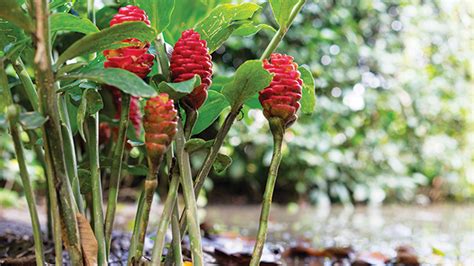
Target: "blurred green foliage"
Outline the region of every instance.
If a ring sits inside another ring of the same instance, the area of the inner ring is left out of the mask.
[[[300,119],[286,135],[286,145],[276,191],[276,198],[283,201],[303,199],[321,203],[336,201],[349,204],[360,202],[378,203],[384,200],[416,201],[424,203],[446,197],[457,199],[473,198],[474,190],[472,139],[472,116],[473,89],[471,66],[473,53],[468,44],[473,35],[467,26],[474,22],[473,17],[465,7],[468,1],[397,1],[393,0],[363,1],[322,1],[309,1],[277,51],[292,55],[299,64],[307,64],[316,77],[317,111],[311,116],[300,115]],[[252,110],[242,123],[236,124],[229,135],[226,151],[235,160],[226,173],[214,177],[207,187],[219,190],[231,190],[234,194],[247,193],[258,199],[262,193],[271,153],[271,140],[267,124],[260,111]],[[258,57],[273,34],[263,31],[253,38],[233,38],[213,56],[221,69],[234,68],[246,59]],[[267,6],[264,12],[268,19],[270,10]],[[261,21],[275,25],[275,21]]]

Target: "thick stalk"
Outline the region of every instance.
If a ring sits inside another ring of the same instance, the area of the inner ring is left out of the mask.
[[[27,202],[31,220],[33,232],[36,263],[38,265],[45,265],[44,256],[42,240],[41,231],[35,200],[28,172],[27,171],[26,163],[24,155],[23,145],[20,138],[20,131],[16,122],[18,119],[18,111],[16,106],[10,105],[8,109],[10,132],[12,136],[13,141],[16,155],[20,171],[20,175],[22,182],[25,195]]]
[[[107,265],[108,262],[105,250],[104,223],[102,201],[102,188],[100,172],[99,154],[98,145],[98,132],[99,124],[98,113],[97,113],[87,118],[87,143],[89,162],[91,177],[91,186],[93,218],[94,232],[98,245],[98,265]]]
[[[204,265],[202,251],[200,230],[197,213],[197,207],[195,193],[194,193],[192,176],[189,158],[189,154],[184,150],[185,140],[183,126],[180,119],[178,122],[178,129],[176,137],[176,155],[180,172],[181,186],[182,184],[186,210],[185,209],[187,223],[189,230],[190,243],[193,265],[199,266]]]
[[[157,178],[157,174],[159,169],[159,165],[153,165],[149,164],[149,170],[144,184],[144,188],[140,199],[143,200],[143,204],[141,204],[141,209],[136,213],[140,213],[140,215],[137,215],[135,222],[134,231],[132,237],[133,242],[130,247],[129,257],[129,261],[134,262],[138,262],[142,255],[144,246],[144,242],[148,224],[149,220],[149,216],[153,200],[154,195],[158,184]]]
[[[296,15],[300,12],[306,1],[307,0],[300,0],[294,8],[290,14],[288,21],[286,25],[280,25],[280,27],[266,48],[262,55],[260,59],[262,60],[268,58],[278,46],[286,34],[288,30],[293,22]]]
[[[34,245],[36,261],[37,265],[43,265],[45,261],[44,258],[44,253],[40,225],[37,212],[35,199],[26,165],[23,145],[21,141],[19,128],[17,123],[19,118],[19,112],[17,108],[13,103],[12,97],[8,87],[8,80],[4,68],[4,63],[3,59],[0,59],[0,85],[4,91],[7,97],[8,107],[7,115],[11,134],[14,145],[15,152],[20,171],[20,176],[22,181],[24,193],[26,198],[33,230]]]
[[[165,201],[164,208],[159,221],[157,233],[154,244],[152,255],[152,265],[160,265],[162,258],[162,253],[164,245],[165,239],[166,231],[170,222],[171,216],[173,209],[177,207],[176,205],[179,185],[179,174],[176,167],[171,167],[170,172],[171,177],[170,184],[167,197]]]
[[[137,246],[138,240],[138,234],[139,220],[143,213],[144,199],[144,193],[141,193],[138,202],[137,207],[137,211],[135,217],[135,221],[129,249],[128,260],[127,265],[133,265],[133,264],[136,260],[135,255],[135,251]]]
[[[32,81],[21,59],[22,58],[18,58],[12,65],[19,78],[22,83],[29,101],[35,111],[39,111],[38,98],[38,96],[36,90]]]
[[[274,149],[269,171],[262,204],[259,227],[257,235],[257,239],[254,248],[250,265],[253,266],[259,266],[267,233],[268,221],[272,200],[273,193],[276,181],[278,170],[282,155],[281,152],[282,142],[283,144],[284,126],[283,128],[280,118],[270,119],[270,126],[272,130],[274,143]]]
[[[129,121],[130,99],[130,95],[122,92],[121,95],[121,110],[117,142],[114,148],[112,162],[109,189],[106,215],[105,220],[105,227],[106,249],[107,255],[110,251],[111,238],[116,210],[119,187],[121,176],[122,164],[123,160],[124,150],[126,139],[126,133],[128,126]]]
[[[51,49],[51,45],[49,31],[49,13],[47,0],[34,0],[34,5],[36,24],[36,29],[34,38],[36,47],[34,60],[35,66],[35,74],[39,100],[39,108],[43,115],[49,118],[42,127],[44,140],[45,156],[46,160],[51,162],[52,168],[52,176],[54,176],[55,186],[59,194],[59,205],[62,225],[65,227],[65,235],[67,239],[65,243],[70,255],[72,264],[79,265],[83,263],[79,232],[76,217],[76,211],[77,207],[73,195],[65,165],[64,151],[56,92],[57,88],[52,70]]]

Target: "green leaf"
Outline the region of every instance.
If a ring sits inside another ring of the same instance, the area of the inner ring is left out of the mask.
[[[38,128],[42,126],[42,125],[49,119],[44,117],[41,113],[37,112],[26,112],[20,114],[20,119],[19,121],[24,130],[30,130]]]
[[[140,8],[144,9],[150,20],[152,27],[157,30],[159,34],[167,28],[171,21],[171,16],[173,12],[175,5],[175,0],[137,0],[137,4]]]
[[[272,75],[268,71],[264,69],[262,61],[256,60],[249,60],[244,63],[239,67],[235,73],[232,81],[224,86],[222,92],[231,104],[231,105],[234,110],[239,108],[244,102],[269,85],[272,79]]]
[[[83,129],[83,125],[86,118],[87,117],[96,113],[103,108],[103,104],[101,96],[95,89],[86,89],[83,93],[80,105],[77,112],[77,116],[78,130],[82,138],[86,140]]]
[[[208,97],[205,102],[203,106],[199,109],[199,113],[198,118],[193,129],[192,134],[198,134],[207,128],[217,119],[224,109],[228,107],[229,105],[228,101],[226,100],[225,96],[216,91],[210,90],[208,92]]]
[[[23,30],[22,30],[18,27],[12,23],[6,20],[0,18],[0,51],[3,51],[7,53],[7,49],[11,51],[12,50],[12,46],[14,46],[19,43],[23,43],[23,42],[28,39]]]
[[[82,33],[87,34],[99,32],[99,30],[91,21],[86,18],[81,17],[66,13],[57,13],[50,16],[50,28],[53,33],[60,31],[69,31]]]
[[[250,21],[254,15],[261,7],[254,3],[243,3],[241,4],[223,4],[216,7],[212,10],[210,14],[201,21],[195,26],[195,30],[200,33],[201,37],[202,38],[207,41],[208,46],[210,53],[211,53],[220,47],[224,41],[228,39],[234,30],[235,30],[242,24]]]
[[[297,69],[299,70],[301,74],[301,78],[303,81],[302,95],[301,102],[301,111],[305,114],[311,114],[314,112],[316,104],[315,87],[315,83],[311,72],[307,66],[301,66]]]
[[[56,64],[57,66],[61,66],[65,62],[70,59],[74,58],[78,56],[102,51],[108,49],[126,46],[129,44],[121,42],[126,39],[135,38],[144,41],[151,41],[156,36],[156,32],[152,28],[147,26],[144,22],[125,22],[95,33],[89,34],[77,41],[61,54]]]
[[[145,144],[145,143],[141,141],[127,140],[127,143],[131,145],[131,147],[137,147],[144,146]]]
[[[265,29],[270,31],[272,32],[276,32],[276,30],[271,26],[267,24],[260,24],[256,25],[252,23],[246,23],[242,25],[234,31],[234,35],[241,36],[250,36],[254,35],[260,31]]]
[[[146,83],[144,81],[134,74],[125,70],[116,68],[105,68],[100,69],[93,69],[89,71],[85,72],[70,74],[63,76],[58,78],[66,80],[69,79],[75,80],[82,79],[86,79],[95,82],[112,86],[117,88],[133,96],[142,97],[152,97],[157,95],[155,89]]]
[[[232,162],[232,158],[226,155],[219,153],[213,165],[214,170],[219,174],[224,172],[231,164]]]
[[[15,0],[0,0],[0,18],[4,18],[12,23],[28,32],[34,32],[34,26],[31,19],[22,9],[19,3]]]
[[[91,177],[91,173],[90,171],[86,169],[81,168],[79,169],[78,170],[78,176],[80,187],[81,194],[87,194],[91,192],[92,188]]]
[[[129,174],[135,176],[146,176],[148,172],[148,168],[146,166],[142,165],[130,165],[132,166],[125,165],[125,169],[128,173]]]
[[[281,28],[286,28],[291,12],[300,0],[270,0],[270,4],[276,21],[280,27]]]
[[[205,140],[198,138],[193,138],[189,140],[188,140],[185,145],[185,150],[190,154],[197,151],[204,149],[208,149],[213,145],[214,141],[214,140],[205,141]]]
[[[170,97],[171,98],[175,100],[178,100],[183,97],[192,92],[195,88],[201,84],[200,76],[196,74],[193,78],[182,82],[177,83],[173,83],[161,82],[158,86],[158,91],[161,93],[167,93]]]

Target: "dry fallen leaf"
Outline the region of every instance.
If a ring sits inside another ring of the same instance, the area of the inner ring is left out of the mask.
[[[93,266],[97,265],[98,244],[92,229],[87,219],[81,214],[77,212],[76,216],[78,223],[81,240],[81,244],[83,253],[84,262],[86,266]]]

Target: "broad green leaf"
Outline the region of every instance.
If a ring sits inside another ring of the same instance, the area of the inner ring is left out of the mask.
[[[211,53],[220,47],[224,41],[228,39],[234,30],[244,23],[249,22],[252,18],[256,11],[258,11],[261,7],[254,3],[243,3],[241,4],[222,4],[213,9],[210,14],[201,21],[195,26],[195,30],[200,33],[201,37],[202,38],[207,41],[208,46],[210,53]]]
[[[286,28],[291,12],[300,0],[270,0],[270,4],[276,21],[281,28]]]
[[[15,44],[21,43],[27,40],[28,39],[23,30],[22,30],[18,27],[12,23],[4,19],[0,18],[0,51],[5,51],[3,52],[7,53],[7,46],[8,48],[11,52],[11,47],[16,45]]]
[[[276,32],[276,30],[271,26],[267,24],[260,24],[256,25],[252,23],[246,23],[242,25],[234,31],[234,35],[243,36],[250,36],[254,35],[260,31],[265,29],[274,32]]]
[[[114,68],[93,69],[89,71],[85,72],[70,74],[63,76],[58,78],[66,80],[69,79],[75,80],[82,79],[86,79],[95,82],[112,86],[117,88],[133,96],[142,97],[152,97],[157,95],[155,89],[146,83],[136,75],[128,71],[122,69]]]
[[[204,149],[208,149],[213,145],[214,141],[212,140],[206,141],[202,139],[198,138],[192,138],[186,142],[185,147],[186,151],[190,154],[197,151]]]
[[[231,105],[234,110],[239,108],[244,102],[269,85],[272,79],[272,75],[268,71],[264,69],[262,61],[256,60],[249,60],[242,64],[237,70],[234,75],[232,82],[226,84],[222,90],[222,93],[227,99],[231,104]]]
[[[82,138],[86,140],[83,129],[83,125],[86,118],[91,115],[95,114],[103,108],[103,104],[101,96],[95,89],[86,89],[83,93],[79,107],[77,112],[77,116],[78,130]]]
[[[175,6],[175,0],[137,0],[137,4],[140,8],[144,9],[149,18],[152,27],[157,30],[158,33],[160,33],[166,29],[170,23],[172,14]]]
[[[167,93],[170,97],[171,98],[175,100],[178,100],[183,97],[192,92],[195,88],[201,84],[200,76],[196,74],[193,78],[182,82],[177,83],[173,83],[161,82],[158,86],[158,91],[161,93]]]
[[[260,95],[256,94],[254,95],[246,101],[245,100],[245,105],[251,109],[262,109],[261,103],[260,102],[258,98],[259,96]]]
[[[90,193],[92,189],[91,178],[91,173],[90,171],[86,169],[81,168],[79,169],[78,170],[78,180],[79,178],[80,188],[81,194],[86,194]]]
[[[147,26],[144,22],[125,22],[95,33],[89,34],[77,41],[61,54],[56,64],[57,66],[61,66],[65,62],[70,59],[74,58],[78,56],[102,51],[108,49],[126,46],[128,44],[121,42],[126,39],[135,38],[144,41],[151,41],[156,36],[156,32],[152,28]]]
[[[128,173],[129,174],[135,176],[146,176],[148,172],[148,168],[144,165],[125,165],[125,169]]]
[[[28,32],[34,32],[34,27],[31,19],[22,9],[18,1],[14,0],[0,0],[0,18],[4,18],[12,23]]]
[[[219,174],[223,172],[230,166],[232,162],[232,158],[226,155],[219,153],[213,165],[214,170]]]
[[[303,81],[302,95],[301,102],[301,111],[305,114],[312,114],[314,111],[316,103],[315,89],[315,85],[313,77],[311,72],[307,66],[301,66],[297,69],[299,70],[301,74],[301,78]]]
[[[24,130],[30,130],[38,128],[42,126],[48,119],[44,117],[41,113],[37,112],[26,112],[20,114],[19,121]]]
[[[207,128],[217,119],[224,109],[228,107],[229,105],[228,101],[227,101],[225,96],[216,91],[210,90],[208,92],[208,97],[205,102],[203,106],[199,109],[198,118],[192,131],[192,134],[198,134]]]
[[[51,15],[50,20],[51,32],[65,31],[69,31],[82,33],[87,34],[99,32],[99,30],[91,21],[86,18],[81,17],[66,13],[58,13]]]

